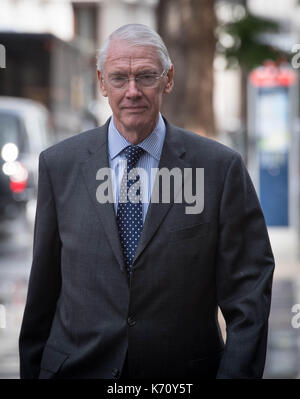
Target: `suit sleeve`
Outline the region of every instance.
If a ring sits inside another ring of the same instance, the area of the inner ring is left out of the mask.
[[[42,353],[50,332],[52,322],[61,285],[60,260],[61,244],[58,229],[56,212],[52,188],[43,153],[41,153],[39,159],[39,172],[37,205],[35,221],[33,247],[33,257],[28,289],[27,298],[19,340],[20,366],[20,378],[38,378]]]
[[[216,270],[218,304],[226,322],[226,344],[219,368],[217,378],[262,378],[265,362],[268,328],[268,321],[271,299],[271,291],[274,266],[274,261],[264,217],[252,182],[240,156],[236,154],[231,161],[226,174],[220,207],[219,222],[219,237]]]

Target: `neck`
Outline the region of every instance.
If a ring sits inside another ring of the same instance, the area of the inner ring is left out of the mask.
[[[129,142],[133,145],[136,145],[143,141],[147,137],[151,134],[155,127],[158,121],[158,117],[154,122],[149,125],[145,126],[137,126],[130,128],[132,127],[125,126],[122,124],[120,124],[116,121],[115,125],[120,134]]]

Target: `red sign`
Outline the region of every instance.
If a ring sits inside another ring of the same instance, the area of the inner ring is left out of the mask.
[[[278,66],[272,62],[269,62],[264,65],[253,70],[250,74],[250,81],[253,86],[260,87],[289,86],[293,85],[296,80],[296,74],[293,70],[286,66]]]

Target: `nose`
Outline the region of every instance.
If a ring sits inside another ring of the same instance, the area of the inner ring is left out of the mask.
[[[135,79],[130,79],[127,85],[126,90],[126,97],[132,99],[132,98],[136,98],[141,97],[142,94],[138,87],[136,82]]]

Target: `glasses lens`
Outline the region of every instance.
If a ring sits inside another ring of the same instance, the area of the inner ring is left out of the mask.
[[[153,74],[146,74],[142,75],[139,75],[135,77],[135,83],[141,87],[155,87],[162,75],[160,76]],[[109,84],[113,87],[116,88],[121,88],[125,87],[128,83],[130,79],[128,77],[124,76],[113,76],[108,79]]]
[[[142,75],[136,78],[137,82],[143,87],[150,87],[154,86],[157,82],[158,80],[156,75]]]
[[[111,85],[112,86],[116,88],[122,88],[126,83],[127,82],[127,78],[125,77],[121,77],[121,76],[119,77],[115,77],[109,78],[109,82]]]

